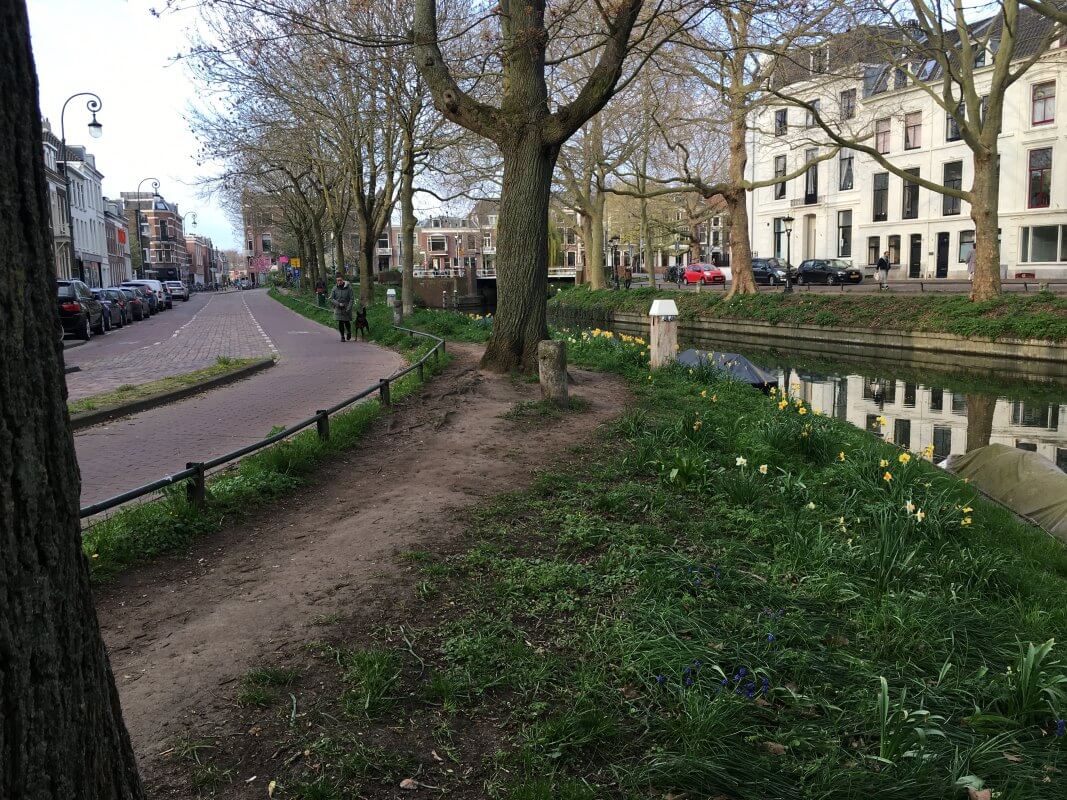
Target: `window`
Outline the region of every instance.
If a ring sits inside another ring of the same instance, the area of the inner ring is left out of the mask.
[[[1053,262],[1060,261],[1067,262],[1067,225],[1048,225],[1044,226],[1023,227],[1021,231],[1021,262]]]
[[[965,108],[962,102],[958,107],[956,115],[951,114],[946,112],[946,119],[945,138],[946,142],[960,141],[961,137],[959,125],[957,119],[965,116]]]
[[[881,431],[881,424],[879,420],[879,415],[875,414],[866,414],[866,430],[870,433],[880,438],[884,438],[884,435]]]
[[[390,245],[389,238],[387,233],[383,233],[379,238],[377,243],[378,249],[383,250],[389,249]]]
[[[946,426],[934,426],[933,431],[933,447],[934,445],[933,460],[938,463],[948,457],[951,453],[951,428]]]
[[[813,163],[817,156],[817,150],[812,148],[805,151],[805,161],[810,164],[805,174],[805,204],[813,204],[818,202],[818,173],[817,164]]]
[[[159,230],[159,238],[161,241],[165,241],[169,239],[168,225],[166,220],[160,220],[158,224]]]
[[[886,154],[890,152],[890,144],[891,120],[887,118],[876,121],[875,126],[875,147],[877,152],[881,154]]]
[[[1032,86],[1032,125],[1041,125],[1053,123],[1055,118],[1055,81],[1049,81]]]
[[[489,226],[495,228],[497,225],[497,215],[488,215],[488,222]]]
[[[880,237],[876,236],[868,237],[868,251],[867,264],[875,264],[880,256]]]
[[[568,251],[566,255],[566,265],[569,267],[576,267],[576,253],[573,251]]]
[[[853,171],[854,155],[852,151],[845,149],[841,149],[839,157],[839,190],[844,191],[853,189]]]
[[[785,177],[786,173],[786,155],[780,155],[775,157],[774,162],[774,176],[777,180]],[[783,199],[786,195],[786,184],[782,180],[774,185],[774,199]]]
[[[916,405],[916,395],[917,385],[913,383],[906,383],[904,385],[904,392],[903,405],[907,408],[914,408]]]
[[[490,234],[483,235],[483,249],[492,249],[492,238]],[[573,239],[573,232],[568,232],[571,239]]]
[[[891,265],[900,265],[900,251],[901,237],[898,235],[892,235],[888,237],[887,248],[889,252],[889,261]],[[874,261],[877,262],[877,256]]]
[[[784,258],[785,252],[785,229],[784,218],[774,218],[773,223],[773,254],[775,258]]]
[[[775,111],[774,124],[774,136],[781,136],[786,134],[788,129],[788,113],[787,109],[779,109]]]
[[[944,163],[943,170],[943,185],[947,188],[958,190],[962,188],[962,161]],[[959,215],[961,211],[961,201],[959,197],[947,195],[942,195],[943,215]]]
[[[921,148],[922,112],[912,112],[905,115],[905,142],[904,146],[906,150]]]
[[[966,395],[959,393],[953,393],[951,401],[951,410],[953,414],[960,416],[965,416],[967,412],[967,408]]]
[[[852,213],[850,209],[843,211],[839,211],[837,216],[838,226],[838,251],[837,253],[839,257],[851,257],[852,243]]]
[[[894,72],[894,89],[904,88],[907,84],[907,73],[905,69],[901,68],[896,68]]]
[[[976,68],[984,66],[986,62],[986,54],[985,49],[980,43],[976,43],[972,46],[975,48],[973,63]]]
[[[896,419],[894,422],[894,433],[893,440],[895,444],[906,449],[910,449],[911,435],[911,424],[910,420],[904,419]]]
[[[272,249],[272,240],[270,234],[266,234],[261,237],[262,250],[265,252],[270,252]]]
[[[1021,401],[1012,401],[1012,424],[1027,427],[1046,428],[1052,430],[1058,430],[1059,405],[1043,404]]]
[[[931,388],[931,402],[930,406],[931,410],[939,411],[943,410],[943,404],[944,390],[940,388]]]
[[[857,93],[855,88],[841,91],[839,101],[841,118],[844,120],[852,119],[855,115],[856,97]]]
[[[447,252],[447,244],[444,236],[435,235],[429,237],[429,248],[431,252],[435,252],[442,253]]]
[[[816,116],[820,111],[820,101],[816,99],[810,102],[811,108],[806,111],[805,127],[810,128],[815,127],[816,123]]]
[[[911,180],[905,179],[903,183],[902,202],[902,219],[914,219],[918,218],[919,203],[919,184]],[[910,176],[919,177],[919,168],[910,169],[903,171]]]
[[[882,173],[876,173],[873,177],[873,221],[887,221],[888,203],[888,191],[889,175],[886,171]]]
[[[974,249],[975,243],[975,230],[966,230],[960,232],[959,239],[959,244],[958,261],[962,263],[966,262]]]
[[[1029,177],[1028,208],[1047,208],[1050,204],[1050,198],[1052,163],[1052,148],[1042,148],[1029,151]]]

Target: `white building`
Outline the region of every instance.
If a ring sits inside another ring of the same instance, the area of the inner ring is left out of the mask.
[[[52,133],[49,122],[45,120],[43,124],[43,134],[44,164],[48,187],[50,222],[53,245],[56,277],[60,279],[69,279],[73,277],[72,271],[70,247],[70,228],[68,222],[66,203],[66,188],[64,176],[59,170],[59,162],[60,140]]]
[[[789,258],[794,265],[807,258],[849,258],[855,265],[872,266],[882,252],[889,250],[895,278],[967,278],[966,262],[975,238],[968,204],[907,182],[882,168],[870,156],[845,150],[789,182],[750,191],[750,219],[753,256]],[[1007,92],[999,148],[1001,155],[1000,210],[1002,276],[1010,277],[1067,278],[1067,103],[1067,36],[1036,62]],[[943,185],[969,186],[973,176],[971,152],[960,138],[953,121],[923,88],[908,84],[905,75],[879,64],[835,64],[828,49],[824,61],[813,53],[809,76],[789,86],[790,94],[819,102],[820,115],[876,133],[868,142],[899,166]],[[828,149],[827,140],[802,108],[780,106],[761,109],[751,120],[750,178],[762,180],[789,173]],[[990,79],[992,65],[976,72],[979,94]],[[788,242],[784,231],[787,216],[795,219]],[[940,92],[940,78],[930,85]]]
[[[83,147],[68,145],[68,160],[66,164],[70,182],[74,253],[73,271],[75,276],[92,286],[111,286],[111,280],[105,231],[105,209],[102,188],[103,175],[97,171],[94,156]]]

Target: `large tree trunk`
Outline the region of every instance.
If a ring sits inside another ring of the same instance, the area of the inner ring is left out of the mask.
[[[409,139],[405,144],[401,176],[400,198],[401,208],[401,234],[402,238],[401,255],[402,286],[401,291],[402,312],[405,317],[414,312],[414,279],[413,275],[414,261],[416,219],[413,200],[415,167],[412,145]]]
[[[747,121],[744,112],[735,112],[731,121],[730,138],[730,156],[729,173],[731,190],[725,196],[731,227],[730,265],[732,272],[732,283],[726,299],[739,294],[750,294],[758,292],[752,270],[746,190],[742,189],[748,157],[747,142]],[[732,107],[744,109],[744,102],[738,102]]]
[[[589,212],[589,241],[586,248],[588,257],[589,271],[587,281],[591,289],[605,289],[604,252],[604,213],[605,197],[597,190],[591,200]]]
[[[312,236],[315,246],[318,270],[320,275],[320,279],[324,281],[327,274],[325,244],[321,224],[319,220],[313,216],[311,221],[312,229]]]
[[[641,197],[640,204],[640,236],[644,250],[642,254],[642,265],[649,277],[650,284],[654,289],[656,285],[656,272],[654,260],[655,258],[654,251],[651,240],[648,213],[648,204],[647,199]]]
[[[969,394],[966,396],[967,412],[966,452],[987,446],[990,442],[993,421],[997,400],[996,396]]]
[[[377,241],[377,235],[367,224],[361,225],[360,242],[359,278],[360,290],[360,301],[362,305],[369,306],[373,303],[373,263]]]
[[[1001,292],[999,233],[999,176],[997,172],[997,153],[994,152],[984,157],[976,154],[974,160],[974,178],[972,186],[971,217],[975,225],[975,267],[971,293],[971,300],[980,301],[996,298]]]
[[[337,269],[342,272],[347,271],[346,266],[346,257],[344,245],[343,224],[339,223],[336,220],[333,225],[334,249],[334,253]]]
[[[49,228],[38,93],[24,0],[0,0],[0,94],[3,98],[4,137],[0,137],[0,180],[6,189],[0,204],[0,249],[12,255],[0,267],[0,423],[0,798],[83,798],[109,800],[143,797],[131,744],[122,721],[119,701],[94,609],[87,565],[82,551],[78,512],[80,478],[68,421],[55,296],[55,270]]]
[[[485,368],[501,372],[519,371],[532,372],[536,370],[538,342],[549,337],[546,318],[547,280],[547,228],[551,179],[559,149],[542,145],[540,124],[531,124],[519,131],[503,150],[504,167],[498,228],[498,260],[497,264],[498,304],[493,330],[481,363]]]

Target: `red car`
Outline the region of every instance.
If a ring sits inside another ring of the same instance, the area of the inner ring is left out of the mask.
[[[726,284],[725,275],[719,268],[709,264],[692,264],[686,267],[684,274],[684,280],[686,284],[700,284],[704,285],[713,284]]]

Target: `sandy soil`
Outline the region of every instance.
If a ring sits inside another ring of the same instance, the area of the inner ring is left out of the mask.
[[[572,393],[591,402],[587,412],[566,414],[546,425],[501,418],[518,401],[539,399],[539,386],[477,370],[474,346],[449,345],[456,361],[369,433],[362,446],[318,474],[308,487],[199,544],[191,552],[132,570],[99,592],[98,610],[121,695],[125,718],[146,778],[150,780],[170,739],[185,730],[220,724],[233,705],[235,683],[246,670],[298,648],[316,636],[314,620],[330,614],[349,614],[380,605],[389,593],[382,590],[399,575],[394,556],[397,552],[442,543],[462,532],[457,514],[485,497],[529,483],[535,471],[564,457],[567,449],[620,411],[628,396],[620,379],[572,369]]]

